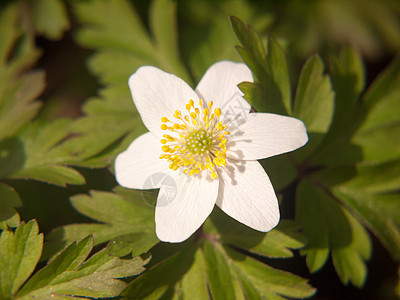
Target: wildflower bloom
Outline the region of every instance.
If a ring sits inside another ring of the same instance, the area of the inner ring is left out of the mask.
[[[294,118],[266,113],[250,113],[251,106],[243,97],[237,86],[240,82],[253,80],[250,70],[243,64],[226,61],[221,61],[211,66],[207,71],[194,91],[182,79],[151,66],[140,67],[130,78],[129,84],[133,99],[145,125],[150,131],[140,136],[131,143],[127,150],[119,154],[115,162],[116,179],[120,185],[128,188],[143,189],[148,178],[155,174],[168,174],[176,186],[176,192],[173,197],[165,198],[171,187],[162,180],[154,183],[153,188],[160,188],[155,212],[156,234],[161,241],[180,242],[188,238],[201,226],[216,204],[227,214],[242,223],[254,229],[265,232],[276,226],[279,221],[279,211],[277,199],[272,185],[267,174],[257,160],[292,151],[304,145],[309,140],[303,122]]]

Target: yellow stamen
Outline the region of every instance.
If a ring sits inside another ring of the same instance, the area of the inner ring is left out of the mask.
[[[205,170],[214,180],[218,177],[216,168],[226,165],[227,137],[230,133],[224,129],[228,128],[219,119],[222,113],[221,108],[215,108],[212,114],[213,101],[204,104],[201,98],[198,102],[198,107],[194,107],[194,101],[191,99],[186,105],[187,113],[182,115],[181,111],[176,110],[173,115],[178,121],[172,122],[166,117],[161,118],[162,123],[171,122],[169,127],[165,124],[161,124],[161,130],[168,130],[174,134],[164,134],[161,140],[161,148],[164,154],[159,155],[160,159],[167,159],[170,169],[175,170],[182,168],[183,173],[190,176],[194,176]]]

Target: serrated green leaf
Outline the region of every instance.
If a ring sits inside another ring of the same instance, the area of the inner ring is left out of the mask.
[[[39,55],[39,51],[34,47],[32,41],[28,38],[27,34],[22,32],[18,25],[18,3],[11,3],[0,10],[0,110],[0,140],[11,136],[20,128],[31,120],[37,113],[41,105],[39,102],[35,101],[37,96],[41,93],[44,88],[44,73],[36,70],[26,74],[21,74],[36,61]]]
[[[9,299],[13,297],[21,286],[27,279],[34,270],[37,263],[41,255],[43,242],[43,234],[38,234],[39,230],[36,221],[32,220],[26,224],[24,222],[20,224],[14,232],[5,230],[1,232],[0,241],[0,297],[3,299]]]
[[[352,139],[354,143],[358,145],[362,148],[364,161],[372,163],[382,163],[397,159],[400,157],[400,140],[395,137],[400,136],[400,119],[399,122],[385,126],[382,128],[364,131],[359,133]]]
[[[227,16],[232,15],[239,17],[247,22],[249,19],[256,29],[261,31],[265,30],[271,21],[271,17],[264,14],[262,16],[257,13],[257,8],[249,2],[240,0],[238,1],[216,2],[207,2],[203,1],[186,3],[186,2],[179,3],[179,7],[181,11],[185,11],[184,18],[185,26],[179,30],[181,37],[180,42],[183,49],[183,54],[190,56],[187,60],[196,83],[199,81],[205,72],[213,63],[223,60],[239,61],[240,57],[233,47],[237,40]],[[194,22],[191,20],[202,20],[199,22]],[[196,32],[195,36],[192,32]]]
[[[213,299],[231,299],[235,298],[234,284],[234,280],[230,271],[230,268],[226,260],[223,256],[219,251],[215,251],[214,247],[208,242],[206,242],[203,249],[205,258],[210,291]]]
[[[69,20],[67,14],[65,5],[62,1],[58,0],[37,0],[32,3],[31,12],[32,12],[35,29],[38,33],[43,35],[50,39],[55,40],[59,40],[62,36],[63,32],[69,29]]]
[[[177,44],[177,39],[175,19],[176,12],[175,5],[172,1],[164,0],[156,0],[152,5],[150,16],[152,35],[146,30],[135,10],[128,1],[119,1],[115,2],[101,1],[74,2],[74,6],[77,17],[83,25],[77,36],[79,43],[87,47],[91,47],[97,50],[90,60],[89,65],[92,72],[100,77],[101,81],[108,84],[101,94],[101,98],[95,98],[88,101],[84,109],[87,115],[73,124],[72,130],[80,136],[69,141],[71,149],[75,149],[81,160],[76,162],[77,165],[91,167],[105,167],[114,159],[115,155],[123,150],[135,137],[146,131],[133,104],[127,83],[129,76],[138,68],[143,65],[153,65],[173,73],[190,82],[190,78],[179,58]]]
[[[293,110],[293,116],[301,120],[305,123],[310,139],[306,146],[302,152],[307,152],[308,156],[316,148],[329,128],[333,117],[334,109],[334,95],[329,76],[323,74],[323,64],[321,59],[317,56],[313,56],[307,60],[301,72],[297,89]]]
[[[306,261],[311,272],[316,272],[321,268],[326,261],[329,249],[337,247],[344,247],[350,244],[352,238],[350,225],[344,214],[342,209],[338,203],[322,190],[314,186],[311,182],[303,180],[300,184],[297,190],[296,218],[302,225],[303,231],[309,242],[303,252],[306,256],[311,255],[311,258]]]
[[[135,54],[140,57],[152,60],[155,55],[150,39],[135,10],[133,10],[131,5],[126,1],[111,2],[107,1],[88,1],[84,2],[78,2],[74,3],[74,11],[80,21],[91,26],[84,27],[77,35],[79,43],[87,47],[112,48],[120,49],[121,52],[130,52]]]
[[[357,166],[354,170],[355,174],[350,179],[345,181],[345,186],[354,190],[357,190],[363,193],[369,194],[376,193],[384,193],[395,192],[399,189],[400,185],[400,160],[394,160],[396,161],[391,161],[381,164],[372,165],[368,164],[362,164]],[[338,173],[333,170],[329,171],[327,169],[326,173],[331,172],[331,177],[336,176],[336,178]]]
[[[193,248],[184,243],[181,250],[168,257],[157,264],[148,268],[146,272],[131,283],[127,287],[120,295],[128,299],[132,298],[143,299],[159,299],[167,294],[171,297],[174,292],[175,286],[179,280],[189,269],[193,262],[194,256]]]
[[[297,194],[296,217],[303,225],[304,233],[310,242],[302,252],[307,255],[306,263],[311,272],[319,270],[325,263],[330,249],[336,270],[343,283],[347,284],[350,280],[353,285],[360,287],[364,284],[367,274],[365,261],[369,260],[372,246],[368,234],[362,226],[326,191],[316,186],[310,181],[303,180],[298,188]]]
[[[96,98],[88,101],[83,108],[87,116],[77,120],[71,126],[71,131],[79,136],[67,141],[68,147],[79,155],[80,161],[75,162],[76,165],[92,167],[104,167],[110,165],[112,159],[117,154],[125,149],[132,141],[135,137],[146,131],[133,104],[129,90],[128,85],[124,83],[107,89],[102,92],[102,99]],[[99,123],[102,127],[99,130]]]
[[[151,37],[141,22],[139,17],[128,1],[109,2],[103,0],[99,1],[78,2],[74,5],[76,14],[81,21],[85,25],[78,34],[78,41],[85,46],[90,47],[99,48],[102,53],[114,53],[114,58],[118,59],[118,53],[128,55],[133,59],[137,61],[137,64],[125,64],[124,68],[113,68],[123,73],[126,69],[129,73],[125,80],[141,65],[152,65],[160,67],[177,75],[190,82],[187,72],[180,61],[177,49],[177,40],[175,18],[175,5],[172,1],[162,0],[156,0],[152,5],[150,15],[150,22],[153,36]],[[106,74],[105,69],[98,65],[97,70],[102,70],[100,75]]]
[[[62,142],[68,135],[67,129],[72,120],[60,119],[49,123],[35,122],[23,128],[15,139],[9,140],[5,147],[8,151],[7,158],[4,162],[5,168],[0,173],[3,176],[11,178],[29,178],[47,182],[63,186],[67,184],[81,184],[85,183],[85,179],[80,173],[64,165],[76,160],[71,151]]]
[[[283,271],[272,268],[254,259],[244,255],[232,249],[224,247],[224,250],[227,256],[226,259],[230,264],[233,271],[240,277],[242,276],[248,279],[248,281],[260,295],[267,299],[281,299],[285,297],[296,298],[306,298],[311,296],[315,293],[315,289],[308,285],[306,280],[297,276]]]
[[[347,99],[352,107],[346,107],[342,100],[337,100],[339,105],[338,109],[345,111],[340,118],[336,118],[322,144],[311,158],[310,161],[313,165],[334,165],[343,164],[351,165],[363,161],[376,164],[399,158],[400,152],[400,145],[397,139],[391,137],[398,135],[398,119],[394,112],[398,111],[397,98],[399,91],[398,73],[400,64],[398,59],[390,64],[382,74],[381,73],[368,90],[362,101],[356,101],[358,91],[350,91],[340,90],[341,86],[337,86],[339,94],[336,96],[342,96]],[[359,63],[347,63],[345,60],[341,68],[349,73],[334,76],[341,76],[343,81],[348,76],[353,77],[353,81],[349,79],[349,83],[353,82],[355,84],[361,80],[356,77],[357,71],[353,71],[347,64],[351,64],[359,65]],[[357,60],[356,56],[352,59]],[[349,85],[345,88],[350,89]]]
[[[13,84],[19,75],[29,67],[38,59],[40,52],[34,45],[32,40],[27,35],[27,33],[22,31],[18,23],[19,21],[19,10],[18,3],[14,2],[3,6],[0,12],[0,83],[0,95],[3,95],[8,89],[11,84]]]
[[[260,161],[261,164],[266,171],[272,182],[274,186],[274,188],[278,193],[288,186],[296,178],[298,171],[291,158],[291,157],[284,155],[280,156],[276,156],[265,159]]]
[[[337,49],[339,45],[348,44],[354,45],[364,56],[378,58],[384,53],[388,54],[395,53],[399,50],[400,44],[400,28],[398,20],[398,2],[394,1],[370,1],[366,2],[361,0],[348,1],[344,0],[330,0],[322,2],[314,2],[310,3],[306,6],[301,2],[291,1],[285,5],[280,6],[279,15],[274,26],[274,30],[287,38],[291,45],[292,51],[301,57],[305,57],[322,49],[328,52]]]
[[[400,94],[400,87],[382,97],[370,110],[367,114],[363,123],[352,139],[353,143],[359,145],[363,150],[364,160],[375,163],[386,162],[400,157],[400,143],[399,139],[393,138],[400,134],[400,118],[398,113],[400,112],[400,104],[399,100]]]
[[[280,46],[277,42],[272,39],[268,40],[267,55],[266,59],[270,74],[272,74],[272,78],[276,85],[277,91],[276,90],[277,95],[273,95],[273,98],[279,99],[279,102],[282,102],[284,106],[287,113],[291,116],[292,108],[291,89],[286,58],[285,54]],[[270,86],[265,85],[267,89]]]
[[[400,206],[398,193],[392,194],[369,194],[351,187],[347,187],[345,184],[341,186],[339,185],[333,189],[334,193],[347,205],[352,212],[360,218],[385,246],[387,248],[394,259],[400,259],[400,225],[398,221],[400,218]]]
[[[400,88],[387,94],[379,100],[379,101],[369,113],[364,121],[360,130],[362,132],[379,128],[383,129],[388,126],[400,123],[400,106],[399,102],[400,94]]]
[[[291,249],[297,249],[302,248],[305,244],[304,236],[299,233],[300,227],[292,221],[282,220],[275,229],[267,233],[256,231],[236,221],[228,216],[219,209],[216,208],[211,216],[211,222],[206,222],[207,229],[220,237],[221,242],[227,245],[232,245],[237,247],[257,254],[263,256],[278,258],[288,258],[293,256]]]
[[[110,248],[111,253],[127,254],[128,252],[132,252],[136,255],[146,252],[158,242],[154,232],[154,209],[146,204],[143,199],[143,195],[140,191],[132,190],[126,190],[124,195],[97,191],[92,191],[90,195],[77,195],[71,198],[71,202],[77,211],[101,223],[92,223],[67,225],[57,229],[49,234],[45,249],[46,256],[50,256],[64,246],[74,241],[79,240],[88,235],[93,234],[95,245],[109,241],[115,241],[114,245]],[[141,201],[140,205],[136,204]]]
[[[305,298],[311,296],[315,291],[304,279],[289,273],[274,269],[239,252],[228,246],[224,247],[218,240],[217,236],[207,234],[205,240],[200,233],[200,240],[192,238],[180,245],[159,244],[153,249],[154,259],[161,262],[151,265],[146,272],[131,283],[121,295],[128,299],[132,298],[151,299],[169,298],[174,299],[190,299],[203,295],[198,299],[252,299],[248,295],[256,295],[262,299],[282,299],[286,297],[297,298]],[[193,284],[189,279],[195,280]]]
[[[44,73],[39,71],[32,72],[23,76],[14,83],[9,81],[0,83],[5,85],[5,88],[0,87],[0,91],[4,91],[0,95],[0,140],[11,136],[26,123],[27,123],[34,118],[42,104],[36,101],[36,97],[40,95],[44,88]]]
[[[397,57],[378,77],[372,84],[368,89],[366,94],[364,98],[364,102],[369,109],[379,102],[383,98],[394,91],[399,89],[400,83],[400,79],[399,75],[400,71],[400,57]]]
[[[261,86],[250,84],[242,85],[243,91],[247,100],[259,111],[265,111],[283,114],[291,114],[291,92],[286,60],[285,56],[282,50],[274,40],[268,40],[266,47],[256,32],[251,26],[247,26],[239,19],[235,17],[230,17],[232,26],[242,46],[237,46],[236,49],[243,60],[250,68]],[[253,90],[258,88],[258,92]],[[253,102],[252,97],[256,97]]]
[[[372,252],[371,242],[368,233],[360,223],[348,212],[344,211],[352,229],[353,238],[351,244],[346,247],[332,249],[332,260],[337,273],[344,284],[346,284],[350,281],[357,287],[362,287],[366,281],[367,273],[367,267],[364,260],[369,260]]]
[[[187,299],[194,298],[194,294],[199,299],[209,299],[209,292],[207,288],[207,284],[206,267],[205,260],[203,252],[198,248],[194,255],[194,260],[190,268],[183,276],[181,280],[181,285],[180,292],[182,293],[183,299]]]
[[[156,0],[152,2],[150,13],[150,21],[151,31],[153,35],[157,56],[158,54],[158,61],[163,62],[162,67],[167,70],[174,70],[175,74],[180,74],[185,81],[190,82],[190,79],[185,68],[183,66],[177,53],[179,53],[177,32],[176,15],[177,6],[175,2],[168,0]]]
[[[19,196],[13,188],[3,183],[0,183],[0,230],[7,230],[7,227],[17,227],[20,222],[19,213],[14,209],[23,205]]]
[[[340,126],[349,117],[349,113],[356,107],[358,100],[365,87],[365,72],[361,56],[353,49],[349,47],[345,47],[340,53],[338,57],[334,59],[332,70],[332,80],[335,92],[335,103],[334,126]]]
[[[18,299],[30,299],[33,297],[38,297],[43,298],[63,296],[68,298],[83,297],[113,297],[118,295],[125,288],[126,283],[116,278],[121,278],[139,274],[144,271],[143,267],[146,262],[139,258],[135,258],[127,260],[123,260],[116,257],[108,256],[106,249],[101,250],[87,260],[85,260],[91,251],[93,246],[93,238],[89,236],[78,243],[73,243],[54,258],[42,269],[35,274],[18,293]]]

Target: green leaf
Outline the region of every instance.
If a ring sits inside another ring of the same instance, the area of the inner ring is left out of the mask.
[[[344,185],[335,187],[333,190],[336,196],[343,200],[351,211],[360,218],[385,246],[394,259],[400,259],[400,225],[398,220],[400,220],[400,213],[399,194],[373,194],[365,193],[362,189],[358,190],[351,186],[347,187],[344,183]]]
[[[198,2],[182,2],[178,4],[181,11],[185,11],[184,15],[180,17],[179,22],[186,25],[180,28],[180,33],[181,37],[180,42],[182,46],[183,54],[188,56],[187,60],[196,83],[199,81],[207,69],[214,63],[222,60],[239,61],[240,59],[236,50],[231,46],[238,42],[227,16],[232,15],[240,17],[242,20],[251,21],[255,28],[261,32],[265,30],[272,21],[272,17],[265,14],[261,15],[259,14],[256,6],[246,1],[208,2],[204,1]],[[193,32],[197,33],[194,36]],[[197,22],[192,20],[198,20]]]
[[[35,71],[24,74],[20,74],[27,68],[31,66],[37,59],[39,55],[39,51],[35,48],[25,32],[23,34],[18,26],[18,11],[17,2],[4,7],[0,11],[0,113],[0,140],[11,136],[20,128],[31,120],[37,113],[41,105],[39,102],[35,101],[37,96],[41,93],[44,88],[44,74],[40,71]]]
[[[344,284],[350,281],[356,286],[360,287],[364,284],[367,274],[365,261],[369,260],[372,246],[368,234],[361,224],[353,217],[325,190],[317,186],[319,182],[312,182],[307,180],[303,180],[298,187],[296,209],[296,218],[302,223],[304,232],[309,241],[302,253],[307,255],[306,261],[307,265],[311,272],[318,271],[325,263],[331,250],[332,259],[338,274]]]
[[[323,74],[323,63],[319,56],[313,56],[307,60],[301,72],[297,89],[295,101],[294,100],[293,116],[301,120],[305,123],[310,139],[305,148],[303,148],[303,155],[310,155],[319,144],[330,127],[334,111],[334,95],[329,76]]]
[[[181,283],[181,291],[184,298],[191,298],[195,294],[198,299],[207,299],[209,296],[209,292],[207,288],[206,264],[203,252],[198,249],[194,254],[194,260],[189,270],[182,276]]]
[[[346,187],[366,194],[384,193],[397,192],[400,186],[400,160],[397,160],[375,165],[363,164],[358,165],[355,169],[356,175],[347,180],[344,184]],[[331,177],[335,176],[338,177],[337,171],[331,169]]]
[[[292,221],[282,220],[275,229],[266,234],[252,229],[238,222],[221,211],[220,209],[216,208],[211,216],[211,222],[206,222],[207,229],[220,237],[222,243],[229,245],[232,245],[239,248],[256,254],[262,256],[277,258],[286,258],[293,257],[293,252],[289,249],[299,249],[305,246],[305,239],[299,232],[300,226]]]
[[[71,198],[71,203],[77,211],[101,223],[91,223],[67,225],[57,229],[50,233],[47,239],[48,241],[45,246],[45,256],[50,256],[60,249],[74,241],[79,240],[88,235],[93,235],[95,246],[111,240],[110,248],[111,254],[120,254],[125,255],[133,251],[133,255],[138,255],[146,252],[158,242],[154,232],[154,209],[145,203],[142,192],[134,190],[128,190],[118,189],[118,194],[108,192],[92,191],[90,195],[77,195]]]
[[[85,183],[85,179],[80,173],[73,169],[64,165],[76,160],[71,150],[65,146],[62,142],[68,135],[68,127],[72,120],[60,119],[49,123],[39,122],[35,122],[23,128],[15,139],[10,140],[4,148],[9,149],[7,153],[7,160],[4,161],[5,168],[0,171],[0,176],[5,176],[11,178],[29,178],[47,182],[63,186],[67,184],[81,184]]]
[[[125,288],[126,284],[122,281],[117,279],[139,274],[144,271],[143,265],[147,263],[138,257],[131,259],[123,260],[116,257],[108,256],[106,249],[101,250],[85,261],[92,250],[93,244],[93,238],[89,236],[78,243],[73,243],[60,253],[53,259],[42,269],[35,274],[18,293],[18,299],[29,299],[37,297],[43,298],[56,297],[60,296],[65,298],[88,297],[116,297]]]
[[[216,251],[211,243],[206,242],[204,245],[204,255],[206,262],[207,272],[210,290],[211,291],[212,299],[231,299],[235,298],[234,279],[230,271],[230,268],[227,261],[222,254],[218,251]]]
[[[88,101],[83,108],[87,116],[77,120],[71,126],[71,131],[77,134],[78,136],[67,141],[69,148],[74,150],[81,160],[75,162],[76,165],[91,167],[104,167],[110,165],[111,160],[120,152],[124,150],[132,141],[136,137],[141,133],[146,131],[133,104],[129,91],[128,84],[116,86],[103,91],[101,99],[95,98]]]
[[[33,16],[33,20],[35,27],[36,32],[43,35],[48,39],[57,40],[61,38],[64,31],[69,30],[69,20],[67,14],[65,5],[62,1],[58,0],[37,0],[31,3],[31,11]]]
[[[367,267],[364,260],[370,260],[372,249],[371,241],[367,232],[364,228],[348,211],[344,211],[352,229],[353,240],[349,246],[341,248],[336,248],[332,249],[332,258],[334,266],[343,284],[347,284],[350,280],[356,287],[362,287],[366,281],[367,275]]]
[[[79,20],[85,25],[78,34],[77,38],[79,43],[87,47],[102,48],[113,50],[124,53],[131,53],[135,56],[141,59],[146,59],[150,61],[154,60],[155,54],[155,50],[149,37],[139,17],[128,1],[111,2],[110,1],[98,1],[74,2],[74,11]]]
[[[3,93],[0,93],[0,140],[11,136],[26,123],[33,119],[41,106],[40,102],[35,101],[36,97],[40,95],[44,88],[44,73],[39,71],[32,72],[23,76],[15,82],[5,82],[0,84],[5,84],[5,88],[0,87]]]
[[[310,158],[310,163],[314,165],[324,165],[347,164],[349,165],[362,160],[362,149],[351,140],[353,135],[357,131],[365,116],[366,111],[366,107],[360,103],[360,96],[363,91],[365,78],[363,64],[360,57],[355,51],[350,48],[344,48],[340,53],[338,57],[333,57],[332,70],[332,77],[333,89],[335,93],[334,104],[334,113],[332,121],[328,132],[324,131],[324,136],[317,136],[317,139],[323,140]],[[313,142],[313,137],[311,137],[309,142]]]
[[[194,256],[193,248],[184,243],[181,250],[168,257],[157,264],[150,266],[146,272],[131,283],[120,295],[124,297],[142,299],[146,297],[153,299],[158,299],[166,295],[173,295],[175,286],[179,280],[189,269],[193,262]],[[196,294],[196,291],[192,289],[192,294]]]
[[[0,12],[0,91],[0,95],[4,95],[9,89],[13,87],[16,80],[21,74],[21,72],[32,66],[38,58],[41,52],[34,46],[33,41],[29,38],[27,33],[22,31],[19,22],[19,10],[18,3],[14,2],[7,5],[3,6]]]
[[[273,268],[230,248],[223,247],[215,250],[220,251],[226,256],[225,258],[230,265],[235,274],[240,278],[245,278],[248,280],[247,284],[251,284],[256,291],[263,297],[267,299],[282,299],[282,297],[299,298],[306,298],[312,296],[316,291],[308,285],[306,280],[292,274],[279,270]]]
[[[184,74],[183,79],[186,80],[190,80],[186,70],[180,60],[180,58],[177,54],[179,53],[178,44],[176,17],[177,3],[169,0],[156,0],[152,2],[150,13],[150,25],[152,30],[158,61],[163,63],[162,67],[167,70],[174,70],[174,74]]]
[[[8,227],[17,227],[20,222],[20,218],[18,212],[14,209],[23,205],[20,198],[13,188],[3,183],[0,183],[0,230],[7,230]]]
[[[357,108],[357,102],[365,87],[365,72],[363,63],[360,55],[359,55],[353,48],[347,47],[342,50],[337,58],[334,58],[332,70],[332,79],[335,92],[335,111],[333,125],[340,127],[342,123],[346,122],[351,114],[351,111]]]
[[[260,163],[264,168],[271,180],[273,184],[275,191],[280,192],[290,184],[296,178],[298,170],[294,164],[290,156],[284,155],[276,156],[261,160]]]
[[[146,272],[131,283],[121,295],[130,298],[141,298],[152,299],[169,298],[190,299],[198,295],[203,299],[249,299],[249,295],[258,295],[255,297],[270,299],[283,299],[283,297],[300,298],[305,298],[314,294],[315,290],[308,285],[306,280],[289,273],[274,269],[245,255],[229,246],[224,246],[218,241],[217,234],[203,236],[199,234],[200,240],[192,238],[180,245],[158,244],[153,250],[153,261],[160,261],[150,266]]]
[[[43,234],[38,234],[39,229],[36,221],[32,220],[26,224],[23,222],[18,226],[14,233],[10,231],[5,230],[1,232],[0,241],[0,295],[6,298],[1,299],[9,299],[13,297],[21,286],[27,279],[34,270],[37,263],[41,255],[43,240]]]
[[[72,130],[80,136],[69,141],[71,148],[75,149],[81,159],[76,165],[91,167],[106,167],[116,155],[127,147],[132,140],[145,130],[132,101],[127,82],[130,75],[143,65],[153,65],[175,74],[190,82],[190,78],[179,57],[177,49],[176,18],[176,8],[173,1],[159,0],[153,2],[149,18],[152,31],[151,35],[145,28],[135,10],[128,1],[111,2],[102,0],[96,1],[75,2],[74,7],[77,18],[83,25],[77,36],[78,41],[81,45],[96,49],[95,54],[89,59],[89,65],[92,72],[100,77],[100,81],[107,84],[106,88],[101,92],[101,97],[90,99],[83,108],[87,115],[73,124]]]
[[[0,35],[0,146],[0,178],[31,178],[60,185],[71,184],[81,184],[85,182],[84,178],[76,171],[65,166],[67,161],[76,160],[70,151],[62,147],[59,143],[67,137],[66,127],[69,121],[56,121],[50,124],[42,124],[38,122],[30,123],[37,113],[42,104],[35,99],[44,91],[45,79],[43,71],[25,71],[38,59],[39,51],[33,45],[28,32],[22,32],[19,13],[24,14],[23,3],[14,2],[1,10],[0,23],[1,30]],[[40,7],[46,3],[41,0],[34,3]]]
[[[397,103],[400,96],[400,88],[383,96],[377,104],[368,112],[365,120],[360,128],[356,133],[352,139],[353,143],[360,146],[363,150],[364,161],[368,161],[374,163],[381,163],[400,158],[400,140],[392,137],[400,136],[400,118],[398,112],[400,112],[400,105]]]
[[[387,95],[399,89],[400,79],[398,75],[400,72],[400,56],[398,56],[378,77],[368,89],[366,94],[364,98],[364,101],[367,107],[371,108]]]
[[[244,24],[241,20],[235,17],[230,17],[232,26],[242,46],[237,46],[236,48],[243,61],[249,66],[256,78],[259,85],[249,83],[240,86],[245,94],[246,99],[259,111],[265,111],[283,114],[291,114],[291,92],[286,60],[285,56],[282,50],[275,41],[269,39],[264,47],[264,42],[253,28]],[[252,97],[256,98],[253,102]]]
[[[398,20],[399,5],[397,1],[383,1],[375,0],[366,2],[361,0],[348,1],[344,0],[329,0],[322,2],[312,2],[305,6],[303,2],[293,1],[278,6],[279,16],[274,24],[274,31],[285,37],[290,42],[293,53],[300,57],[306,57],[318,51],[332,52],[341,45],[348,44],[354,45],[364,56],[377,59],[385,54],[389,55],[398,51],[400,47],[400,26]]]
[[[350,244],[352,238],[350,225],[340,205],[329,195],[322,190],[316,187],[309,181],[303,180],[300,184],[297,191],[296,218],[302,225],[303,231],[309,241],[303,253],[307,255],[306,261],[307,265],[311,272],[315,272],[322,268],[328,257],[329,249],[336,248],[345,247]]]

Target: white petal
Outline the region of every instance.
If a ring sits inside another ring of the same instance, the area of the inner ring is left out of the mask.
[[[129,79],[129,85],[134,102],[141,116],[143,122],[150,131],[160,136],[164,132],[160,129],[161,123],[161,118],[166,117],[173,121],[172,115],[177,109],[184,113],[186,105],[190,99],[198,102],[198,96],[188,84],[177,76],[165,72],[155,67],[149,66],[145,66],[138,69]]]
[[[229,160],[226,167],[218,174],[221,176],[218,198],[216,204],[228,215],[242,223],[254,229],[265,232],[270,230],[278,224],[280,216],[277,199],[272,185],[268,176],[258,161],[243,161],[235,163]]]
[[[156,234],[161,241],[172,242],[180,242],[185,240],[191,236],[203,223],[213,210],[218,192],[219,180],[213,180],[208,176],[201,174],[191,177],[182,174],[176,178],[176,191],[173,190],[173,187],[164,185],[161,187],[157,201],[155,216],[156,224]]]
[[[126,150],[118,155],[115,161],[115,173],[117,182],[122,186],[129,188],[140,189],[146,189],[159,188],[165,176],[170,170],[168,167],[168,162],[164,159],[160,159],[159,157],[162,152],[160,140],[153,135],[152,133],[148,132],[135,139]]]
[[[253,78],[250,70],[244,63],[236,63],[228,61],[222,61],[214,64],[207,70],[196,88],[196,92],[200,97],[208,102],[213,100],[215,107],[221,108],[223,120],[225,121],[225,117],[229,116],[231,117],[238,114],[241,115],[248,113],[252,106],[243,98],[243,94],[237,86],[240,82],[247,81],[253,82]]]
[[[308,138],[306,128],[303,122],[295,118],[273,114],[265,113],[251,113],[247,115],[247,119],[240,123],[238,127],[233,129],[229,128],[231,132],[227,145],[227,156],[232,158],[246,160],[253,160],[265,158],[292,151],[307,144]]]

